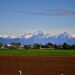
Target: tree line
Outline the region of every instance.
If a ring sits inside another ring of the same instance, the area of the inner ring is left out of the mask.
[[[32,45],[22,45],[22,44],[18,42],[14,42],[12,43],[7,45],[7,44],[0,43],[0,49],[3,49],[1,48],[6,49],[67,49],[67,50],[71,49],[75,49],[75,45],[74,44],[72,45],[65,43],[61,44],[63,45],[58,45],[50,43],[48,43],[44,45],[36,43]]]

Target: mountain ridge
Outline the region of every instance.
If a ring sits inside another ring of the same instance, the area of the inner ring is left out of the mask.
[[[51,42],[49,43],[58,44],[63,44],[64,42],[70,44],[75,44],[75,35],[67,33],[68,32],[64,32],[57,35],[52,35],[48,33],[45,33],[41,31],[37,31],[39,32],[28,33],[24,33],[26,34],[18,36],[12,35],[0,35],[0,43],[9,44],[13,42],[20,42],[22,44],[31,44],[38,43],[45,44]]]

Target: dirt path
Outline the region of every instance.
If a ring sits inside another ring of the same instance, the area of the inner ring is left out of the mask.
[[[19,75],[19,72],[17,71],[21,70],[22,71],[22,75],[75,75],[75,56],[0,56],[0,75]]]

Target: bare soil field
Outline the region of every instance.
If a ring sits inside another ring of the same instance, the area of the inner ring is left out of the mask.
[[[0,55],[0,75],[20,75],[19,72],[20,69],[22,73],[21,75],[75,75],[75,56],[35,56],[31,55],[33,56],[18,55],[9,55],[11,56],[7,55]]]

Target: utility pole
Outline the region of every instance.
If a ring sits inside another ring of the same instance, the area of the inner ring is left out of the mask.
[[[19,73],[19,75],[22,75],[21,64],[20,65],[20,70],[18,71]]]
[[[21,70],[17,71],[19,72],[19,75],[22,75],[22,71]]]
[[[64,75],[62,72],[60,75]]]

